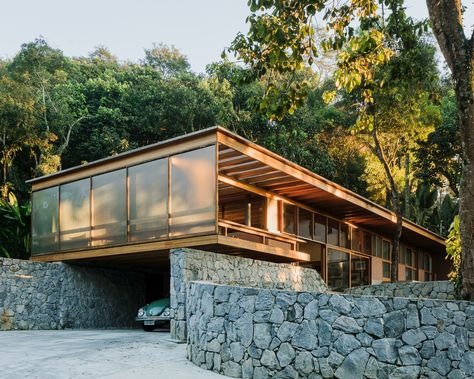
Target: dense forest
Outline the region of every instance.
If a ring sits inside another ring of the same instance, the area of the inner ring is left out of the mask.
[[[297,72],[297,80],[306,87],[306,95],[299,106],[279,117],[271,117],[262,107],[262,98],[267,87],[268,75],[254,79],[246,67],[225,60],[209,64],[205,73],[192,73],[188,59],[175,48],[159,44],[144,51],[143,59],[138,62],[121,62],[106,47],[100,47],[85,57],[68,57],[41,38],[23,45],[14,57],[0,62],[0,136],[1,141],[0,212],[0,256],[28,257],[30,189],[25,180],[215,125],[221,125],[283,156],[380,204],[393,209],[392,186],[371,144],[369,133],[357,132],[358,111],[354,93],[339,94],[328,102],[326,96],[335,89],[337,79],[335,59],[328,53],[318,59],[317,70],[302,69]],[[432,36],[424,32],[414,40],[408,54],[401,54],[388,69],[393,79],[379,96],[379,140],[383,146],[383,153],[399,192],[404,216],[446,237],[457,210],[461,159],[455,95],[450,77],[441,75]],[[285,85],[287,77],[275,75],[270,78],[277,85]]]

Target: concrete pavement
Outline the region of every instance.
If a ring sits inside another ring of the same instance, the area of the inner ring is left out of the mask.
[[[186,345],[170,342],[168,332],[144,332],[140,330],[77,330],[43,331],[9,331],[0,332],[0,378],[11,379],[27,378],[48,379],[84,378],[131,379],[135,378],[146,379],[222,379],[226,377],[195,366],[186,359]]]

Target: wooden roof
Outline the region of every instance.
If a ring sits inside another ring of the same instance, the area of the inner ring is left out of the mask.
[[[288,198],[335,217],[386,235],[394,234],[396,217],[393,212],[270,151],[221,127],[216,126],[113,156],[71,168],[49,175],[29,180],[35,190],[59,184],[164,156],[216,143],[219,147],[218,166],[220,179],[229,185],[234,181],[265,190],[277,196]],[[402,241],[430,251],[444,253],[445,249],[444,238],[410,221],[404,219]],[[221,182],[220,189],[230,191]]]

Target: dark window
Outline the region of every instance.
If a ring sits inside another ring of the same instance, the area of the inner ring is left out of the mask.
[[[327,262],[328,287],[332,290],[341,291],[349,287],[349,254],[344,252],[333,250],[328,250],[328,257]]]
[[[383,262],[383,277],[386,278],[390,279],[391,275],[390,274],[390,270],[391,266],[390,263],[384,262]]]
[[[314,240],[322,242],[326,242],[326,217],[322,216],[318,214],[314,214]]]
[[[390,242],[384,240],[383,243],[383,259],[385,260],[389,260],[390,262],[391,250],[391,246]]]
[[[296,206],[287,203],[283,203],[283,231],[290,234],[296,234],[296,216],[297,210]]]
[[[351,254],[351,287],[361,286],[369,284],[369,258],[363,257],[357,255]]]
[[[328,221],[327,243],[330,244],[334,245],[339,246],[339,222],[335,220],[329,218]]]
[[[360,252],[362,252],[362,232],[360,229],[353,227],[352,230],[352,250]]]
[[[363,252],[367,254],[371,254],[372,252],[372,237],[371,233],[363,231]]]
[[[349,228],[349,225],[342,222],[341,221],[341,226],[340,233],[341,245],[339,245],[348,249],[351,249],[350,226]]]
[[[298,230],[298,235],[302,237],[310,239],[312,238],[313,224],[312,218],[313,216],[312,212],[300,208],[298,211],[299,215]]]

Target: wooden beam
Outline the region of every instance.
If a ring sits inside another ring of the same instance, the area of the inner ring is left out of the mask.
[[[275,247],[270,246],[260,243],[243,240],[244,239],[235,238],[219,235],[218,240],[219,245],[231,246],[238,249],[247,250],[251,250],[253,251],[281,257],[296,261],[310,261],[310,255],[306,253]]]
[[[176,239],[139,243],[130,243],[125,245],[86,249],[79,251],[52,253],[32,256],[30,260],[43,262],[54,261],[81,260],[79,259],[93,258],[122,255],[127,254],[134,254],[150,252],[155,252],[161,250],[166,250],[174,248],[200,246],[217,243],[217,235],[207,235],[205,236],[199,236]]]

